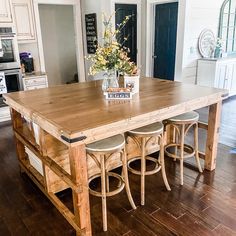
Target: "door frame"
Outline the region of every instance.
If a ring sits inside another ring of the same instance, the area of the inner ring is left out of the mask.
[[[40,21],[39,8],[39,4],[54,5],[72,5],[73,7],[74,22],[75,40],[76,53],[77,65],[78,74],[79,82],[85,82],[86,80],[85,72],[84,55],[83,36],[82,29],[81,10],[81,6],[80,1],[76,0],[35,0],[33,1],[35,16],[35,21],[37,36],[38,43],[39,55],[41,70],[42,72],[46,72],[45,65],[42,36],[41,29]]]
[[[177,81],[181,81],[182,77],[182,72],[184,52],[184,35],[185,29],[186,7],[186,1],[188,0],[147,0],[147,4],[146,15],[147,16],[146,23],[146,33],[147,37],[146,42],[146,76],[151,77],[153,77],[154,63],[153,54],[154,56],[154,49],[155,33],[154,35],[155,27],[155,6],[158,4],[162,4],[169,3],[178,2],[178,18],[177,23],[176,50],[175,69],[175,73],[174,80]]]
[[[141,27],[138,27],[139,26],[141,25],[141,0],[128,0],[130,1],[124,0],[111,0],[111,11],[112,13],[115,12],[115,4],[129,4],[127,5],[133,4],[137,5],[137,63],[138,68],[141,68],[141,34]],[[113,19],[113,24],[115,27],[115,19]]]

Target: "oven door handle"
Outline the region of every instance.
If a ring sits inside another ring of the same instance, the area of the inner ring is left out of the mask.
[[[11,70],[9,71],[4,71],[4,73],[5,75],[9,75],[20,74],[20,70]]]

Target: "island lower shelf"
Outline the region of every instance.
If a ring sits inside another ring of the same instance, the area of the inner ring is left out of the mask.
[[[55,193],[62,191],[68,188],[71,188],[78,191],[78,186],[75,185],[71,179],[69,148],[64,144],[31,122],[27,121],[20,127],[14,129],[16,139],[24,145],[23,157],[19,159],[21,167],[25,170],[37,180],[41,187],[50,192]],[[128,138],[127,141],[127,155],[128,159],[140,155],[140,152],[133,140]],[[100,172],[99,168],[91,157],[87,157],[88,177],[94,176]],[[114,156],[109,163],[108,169],[113,169],[122,165],[119,156]],[[158,151],[159,147],[156,143],[155,138],[149,142],[147,150],[148,154]]]

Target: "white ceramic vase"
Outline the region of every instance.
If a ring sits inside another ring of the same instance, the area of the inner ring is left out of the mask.
[[[126,88],[130,88],[132,89],[132,93],[139,93],[139,85],[140,75],[131,75],[133,76],[128,75],[124,75],[124,85]]]

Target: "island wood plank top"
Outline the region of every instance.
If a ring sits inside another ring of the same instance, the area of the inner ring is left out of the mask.
[[[180,114],[216,103],[221,100],[225,96],[227,96],[227,91],[223,90],[164,80],[146,78],[142,78],[140,82],[140,93],[134,95],[132,100],[127,101],[121,100],[113,101],[105,99],[101,89],[101,81],[95,81],[91,82],[59,86],[37,90],[12,93],[3,95],[7,104],[20,113],[33,121],[45,130],[54,136],[59,139],[63,137],[69,142],[81,141],[88,143],[136,128]]]

